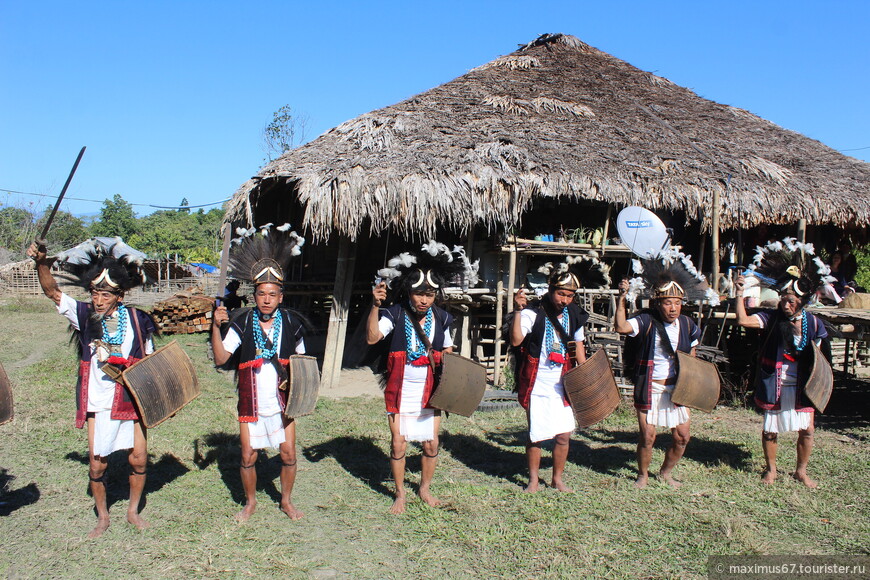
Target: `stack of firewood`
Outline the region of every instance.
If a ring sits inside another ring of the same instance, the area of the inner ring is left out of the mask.
[[[206,331],[210,330],[215,298],[199,294],[180,293],[168,299],[155,304],[151,314],[163,334],[187,334]]]

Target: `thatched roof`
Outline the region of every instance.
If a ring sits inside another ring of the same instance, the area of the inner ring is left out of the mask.
[[[514,52],[474,69],[459,78],[397,104],[349,120],[315,140],[278,158],[238,190],[228,209],[227,220],[244,221],[252,215],[249,200],[278,188],[279,195],[296,195],[304,211],[303,226],[319,240],[337,231],[353,238],[391,228],[405,235],[430,236],[438,225],[461,233],[477,223],[493,229],[516,225],[536,198],[584,199],[681,211],[708,227],[713,190],[722,194],[721,227],[750,226],[759,223],[791,223],[803,217],[810,223],[863,224],[870,222],[870,165],[843,155],[819,142],[780,127],[745,110],[712,102],[659,76],[641,70],[567,35],[546,35]]]

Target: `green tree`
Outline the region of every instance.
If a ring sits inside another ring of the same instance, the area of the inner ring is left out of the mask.
[[[869,291],[870,291],[870,245],[854,249],[854,253],[858,265],[858,269],[855,277],[855,281],[857,285]]]
[[[0,248],[8,249],[10,258],[19,260],[24,258],[24,252],[36,235],[36,229],[33,215],[29,210],[12,206],[8,206],[0,209]]]
[[[152,257],[163,257],[177,254],[180,260],[188,262],[201,262],[216,264],[220,248],[218,234],[224,211],[216,208],[206,213],[201,209],[194,213],[172,210],[157,211],[138,220],[137,233],[131,236],[127,243]]]
[[[303,143],[305,139],[307,126],[309,119],[308,115],[301,113],[295,113],[289,105],[285,105],[273,113],[273,119],[264,127],[263,134],[265,149],[269,160],[279,156]]]
[[[115,194],[112,200],[105,200],[100,211],[100,216],[91,226],[91,235],[96,236],[119,236],[129,243],[129,238],[137,231],[137,220],[131,204],[125,201],[120,194]]]
[[[89,238],[89,233],[84,224],[83,220],[66,211],[58,210],[47,235],[47,247],[50,254],[56,253],[60,251],[74,246]],[[51,210],[46,210],[36,223],[36,232],[41,233],[45,223]]]

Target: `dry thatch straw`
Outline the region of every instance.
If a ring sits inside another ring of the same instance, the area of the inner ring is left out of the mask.
[[[623,205],[640,205],[651,209],[680,210],[709,229],[713,190],[720,191],[722,228],[769,223],[792,223],[802,217],[812,224],[821,223],[866,225],[870,220],[870,165],[843,155],[817,141],[782,128],[741,109],[709,101],[661,77],[640,70],[569,35],[546,35],[512,53],[479,67],[454,80],[402,102],[347,121],[313,141],[280,157],[243,185],[228,206],[228,221],[251,221],[252,205],[265,192],[296,196],[304,212],[303,226],[317,240],[327,239],[334,231],[351,237],[392,228],[404,236],[430,237],[438,226],[463,233],[476,224],[492,230],[515,226],[537,198],[588,199]]]

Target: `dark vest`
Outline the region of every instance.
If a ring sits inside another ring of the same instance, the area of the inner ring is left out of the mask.
[[[402,304],[395,304],[380,311],[380,316],[389,318],[393,323],[393,330],[389,337],[389,349],[386,366],[386,386],[384,394],[387,413],[398,413],[408,348],[405,332],[406,311]],[[440,367],[446,334],[449,330],[453,320],[453,316],[444,310],[434,305],[432,307],[433,314],[434,336],[432,340],[433,361],[436,367]],[[426,363],[430,367],[427,376],[422,400],[423,408],[429,408],[429,400],[434,388],[434,378],[427,358]]]
[[[77,428],[82,428],[86,422],[87,410],[89,373],[91,364],[104,364],[92,360],[90,342],[102,335],[102,329],[94,327],[90,319],[93,308],[91,303],[76,301],[76,315],[79,327],[78,338],[78,348],[80,360],[79,373],[76,388],[76,408],[75,423]],[[146,341],[156,333],[156,325],[149,315],[136,309],[120,305],[119,306],[127,309],[134,335],[131,350],[127,358],[112,356],[105,362],[125,369],[144,357]],[[116,383],[111,415],[112,419],[125,420],[139,420],[140,416],[129,390],[120,383]],[[136,332],[135,316],[138,322],[140,333]]]
[[[538,306],[532,308],[538,314],[531,331],[524,339],[517,352],[517,380],[518,400],[523,408],[528,409],[531,394],[537,375],[539,360],[545,333],[545,321],[547,317],[544,311],[544,300],[549,300],[549,296],[545,294]],[[568,307],[569,335],[571,336],[588,321],[588,314],[576,304],[572,303]],[[573,367],[569,358],[562,366],[563,375]],[[568,405],[567,398],[563,404]],[[519,316],[519,312],[514,315]]]
[[[256,359],[256,346],[254,337],[253,308],[235,309],[229,325],[241,338],[241,344],[234,353],[228,364],[236,369],[238,392],[238,414],[240,422],[256,422],[258,407],[256,396],[256,370],[264,364],[272,364],[264,359]],[[289,358],[295,351],[297,342],[304,337],[301,323],[291,316],[285,308],[279,308],[277,312],[282,318],[282,329],[280,343],[276,354],[279,364],[286,368],[289,363]],[[282,412],[286,405],[286,391],[278,389],[276,384],[276,391]]]
[[[755,401],[757,406],[764,410],[780,410],[781,369],[784,358],[785,346],[779,332],[779,324],[787,319],[779,309],[761,311],[765,318],[765,326],[761,333],[761,343],[755,385]],[[813,407],[803,398],[804,388],[811,371],[812,359],[810,341],[829,337],[827,331],[819,318],[807,312],[807,346],[797,355],[797,393],[795,405],[797,411],[811,411]]]
[[[654,366],[654,357],[655,339],[657,332],[652,322],[652,314],[644,312],[634,317],[639,322],[639,331],[636,339],[642,340],[634,377],[634,407],[639,410],[649,410],[651,406],[652,377]],[[678,318],[679,328],[679,338],[676,350],[686,353],[690,353],[692,349],[691,343],[700,339],[701,332],[697,325],[688,317],[681,314]],[[669,340],[666,335],[662,340]]]

